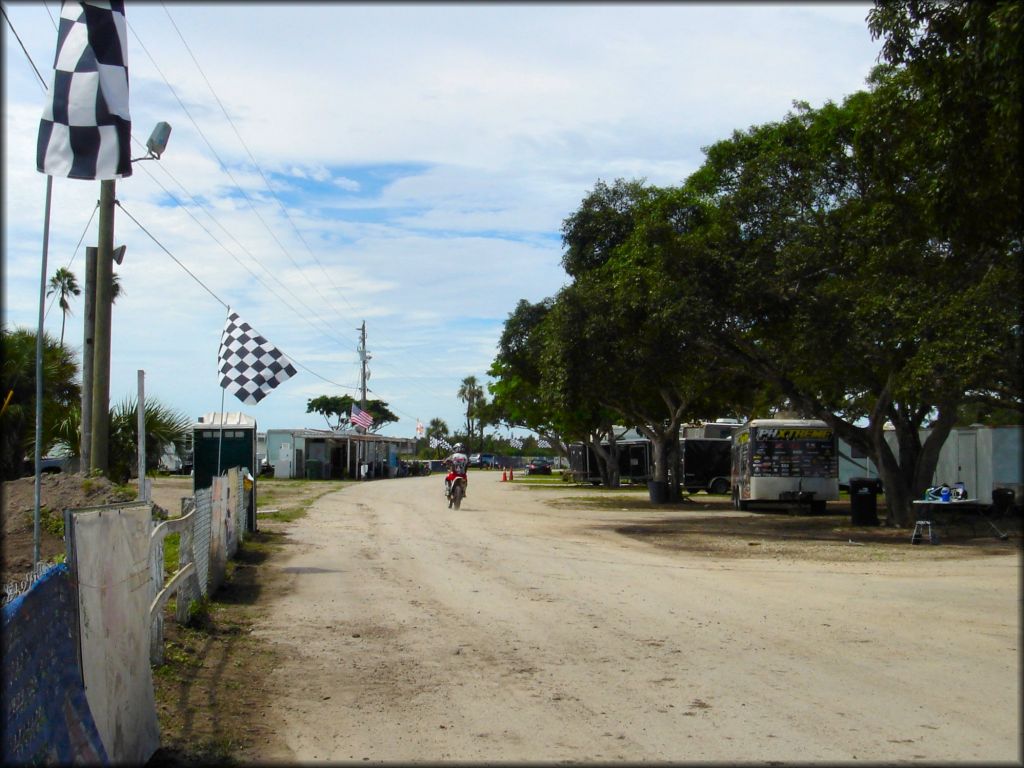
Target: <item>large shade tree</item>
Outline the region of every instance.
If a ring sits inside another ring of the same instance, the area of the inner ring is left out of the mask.
[[[899,90],[901,73],[875,72],[874,89],[815,111],[803,105],[780,122],[751,128],[709,148],[705,165],[690,181],[717,207],[712,257],[694,267],[702,270],[702,284],[716,286],[706,297],[731,310],[708,327],[721,350],[775,384],[800,410],[829,422],[844,439],[873,458],[883,478],[891,521],[906,525],[913,520],[911,502],[930,483],[940,449],[956,419],[958,407],[979,393],[1004,392],[1013,378],[1019,339],[1020,294],[1006,289],[1020,282],[1020,239],[1008,233],[992,247],[969,247],[951,237],[932,191],[943,170],[944,149],[927,138],[934,125],[928,105]],[[888,423],[895,428],[897,449],[892,449],[882,433]],[[923,442],[919,431],[928,425],[930,432]]]

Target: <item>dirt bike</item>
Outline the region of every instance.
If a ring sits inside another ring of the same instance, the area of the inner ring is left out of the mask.
[[[467,479],[465,475],[455,474],[451,480],[446,494],[449,508],[453,507],[457,510],[460,509],[462,501],[465,495]]]

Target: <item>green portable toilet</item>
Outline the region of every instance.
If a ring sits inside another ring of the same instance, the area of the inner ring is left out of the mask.
[[[257,465],[257,425],[255,419],[239,412],[225,413],[213,412],[200,417],[197,423],[193,425],[193,492],[212,487],[213,477],[233,467],[247,468],[254,479],[246,515],[246,530],[256,531],[256,479],[259,469]]]

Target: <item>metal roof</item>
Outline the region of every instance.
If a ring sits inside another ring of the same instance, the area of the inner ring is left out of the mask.
[[[198,422],[193,426],[216,426],[221,424],[221,418],[223,415],[223,425],[228,426],[256,428],[256,419],[240,412],[210,412],[198,418]]]

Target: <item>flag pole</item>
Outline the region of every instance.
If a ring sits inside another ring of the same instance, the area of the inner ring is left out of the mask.
[[[36,398],[35,421],[34,474],[33,552],[33,565],[37,565],[41,560],[40,543],[41,477],[42,455],[43,388],[43,375],[45,299],[52,192],[52,176],[47,173],[42,252],[37,336],[36,345]]]

